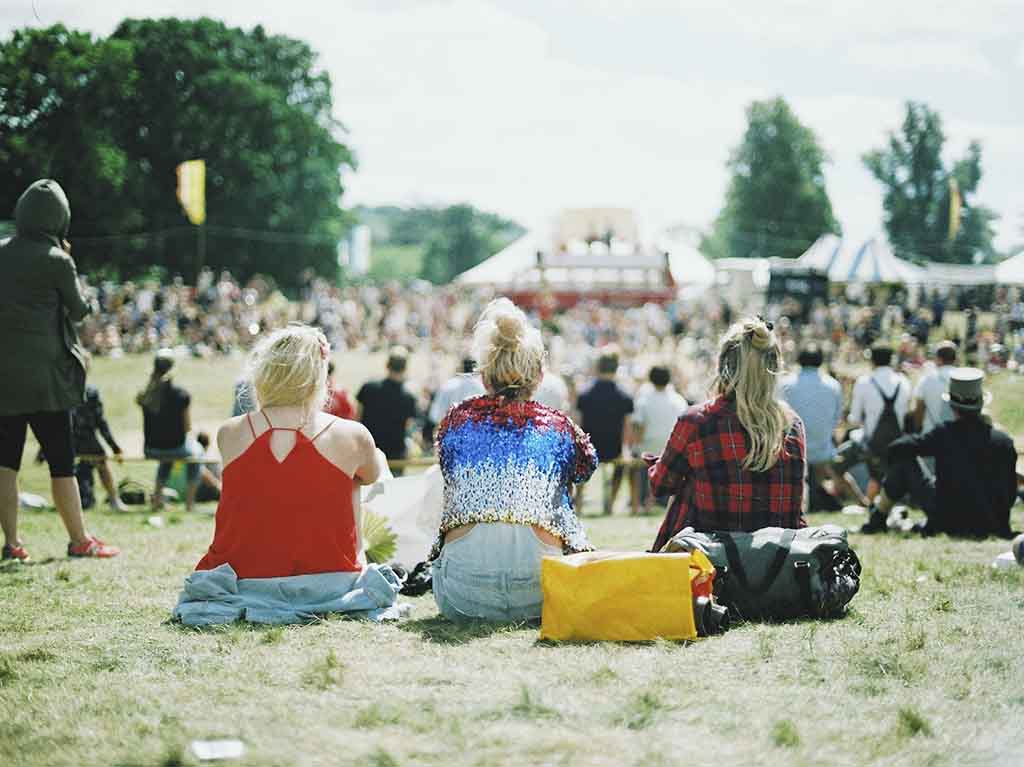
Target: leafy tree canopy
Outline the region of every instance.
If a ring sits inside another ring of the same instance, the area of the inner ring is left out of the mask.
[[[862,161],[884,188],[883,206],[886,230],[895,251],[902,257],[942,262],[970,263],[976,260],[993,260],[995,256],[993,223],[998,216],[992,210],[972,203],[971,198],[975,193],[982,176],[980,143],[971,142],[964,157],[947,168],[941,157],[945,140],[940,116],[923,103],[907,102],[905,117],[900,131],[890,133],[887,146],[865,154]],[[962,201],[956,236],[950,240],[951,179],[956,181]]]
[[[156,262],[191,276],[195,272],[196,233],[187,223],[175,195],[177,165],[187,159],[204,158],[207,166],[207,217],[209,236],[207,263],[233,269],[243,277],[261,271],[286,285],[295,283],[304,266],[329,276],[336,273],[337,243],[348,222],[340,207],[342,169],[355,166],[353,156],[342,140],[343,128],[332,115],[331,79],[316,66],[316,55],[305,42],[267,34],[261,26],[247,32],[207,18],[195,20],[125,20],[108,39],[98,40],[60,26],[20,30],[0,45],[0,132],[6,136],[0,151],[0,172],[16,181],[0,191],[0,208],[11,210],[22,189],[36,177],[51,176],[64,184],[72,204],[76,258],[85,269],[103,268],[131,275]],[[156,232],[164,234],[128,239],[124,234]]]
[[[782,97],[771,100],[754,102],[747,109],[747,129],[740,144],[733,150],[727,165],[731,177],[724,206],[716,220],[711,234],[703,239],[702,250],[711,257],[773,257],[797,257],[824,232],[840,232],[825,186],[823,167],[827,159],[813,132],[801,123]]]
[[[443,208],[425,207],[403,208],[391,206],[357,208],[354,212],[361,222],[371,227],[373,246],[371,274],[377,277],[403,279],[418,276],[439,284],[445,283],[488,257],[523,233],[524,229],[516,223],[495,214],[481,211],[468,204],[460,204]]]

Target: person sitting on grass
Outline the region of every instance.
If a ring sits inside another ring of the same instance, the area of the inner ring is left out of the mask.
[[[928,522],[915,525],[913,530],[928,535],[944,533],[956,536],[975,537],[995,536],[1013,538],[1009,521],[1011,508],[1017,499],[1016,451],[1013,440],[981,414],[987,399],[983,389],[984,372],[974,368],[954,368],[949,375],[948,391],[943,399],[952,408],[953,420],[940,423],[924,434],[902,436],[890,444],[887,457],[889,469],[883,481],[883,489],[870,511],[869,522],[862,527],[861,533],[887,533],[887,518],[894,504],[905,498],[925,512]],[[917,457],[935,458],[935,476],[926,475]]]
[[[252,381],[258,411],[229,419],[218,431],[217,441],[223,463],[222,488],[212,545],[196,566],[196,570],[209,570],[228,563],[240,578],[265,578],[329,572],[357,572],[363,566],[358,524],[358,485],[375,483],[386,463],[368,430],[358,422],[333,416],[321,410],[327,397],[328,344],[322,332],[308,326],[292,325],[274,332],[256,346],[252,358]]]
[[[74,468],[75,458],[71,410],[83,402],[85,389],[84,353],[73,325],[89,315],[91,307],[82,290],[66,236],[70,225],[70,207],[64,191],[56,181],[45,179],[34,182],[20,197],[15,208],[16,236],[0,242],[0,355],[0,378],[3,382],[3,393],[0,397],[0,525],[4,533],[3,560],[27,561],[31,557],[18,536],[19,489],[17,481],[29,426],[48,461],[53,502],[69,535],[68,556],[112,558],[120,549],[105,544],[87,532]]]
[[[188,460],[199,456],[199,448],[189,436],[191,429],[190,395],[187,391],[174,385],[172,378],[174,362],[173,352],[169,349],[161,349],[156,356],[152,373],[145,389],[137,395],[136,402],[143,410],[144,436],[144,454],[146,458],[159,460],[155,486],[151,504],[154,511],[161,511],[164,503],[163,489],[167,482],[176,460],[186,460],[186,511],[193,511],[199,480],[200,464]]]
[[[219,501],[222,485],[221,481],[222,471],[221,463],[210,460],[209,449],[211,442],[210,435],[204,431],[199,431],[196,436],[196,442],[201,450],[197,458],[204,460],[199,464],[199,482],[196,492],[196,503],[205,503]],[[173,469],[167,481],[167,487],[174,490],[179,496],[183,496],[187,491],[187,464],[179,463]]]
[[[748,318],[730,327],[721,341],[712,400],[692,407],[680,416],[660,457],[646,454],[653,495],[675,495],[651,550],[657,552],[677,533],[688,526],[700,531],[752,531],[765,527],[801,528],[806,526],[803,510],[806,468],[806,441],[803,423],[790,407],[776,398],[776,386],[782,363],[781,347],[771,324],[760,318]]]
[[[508,299],[496,299],[485,310],[473,332],[477,359],[486,394],[471,398],[453,407],[438,427],[437,449],[444,485],[442,519],[431,555],[433,592],[442,615],[452,620],[479,619],[509,622],[538,619],[541,613],[540,559],[593,549],[573,508],[572,486],[589,478],[597,466],[597,455],[587,435],[565,414],[530,400],[541,380],[545,355],[541,334]]]

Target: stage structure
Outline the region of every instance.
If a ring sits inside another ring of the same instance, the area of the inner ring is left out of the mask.
[[[482,263],[458,276],[456,282],[462,285],[491,287],[526,308],[549,312],[565,309],[584,301],[595,301],[612,306],[637,306],[649,303],[665,303],[674,299],[682,285],[709,284],[714,280],[714,269],[695,248],[682,242],[647,244],[641,240],[636,219],[631,210],[618,208],[568,209],[561,214],[549,233],[531,231]]]

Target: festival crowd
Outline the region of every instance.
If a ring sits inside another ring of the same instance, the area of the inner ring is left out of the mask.
[[[70,557],[112,557],[120,552],[86,530],[75,466],[76,448],[103,451],[96,434],[120,452],[103,418],[99,391],[86,389],[87,356],[72,324],[84,320],[81,337],[95,355],[155,351],[152,373],[136,398],[144,423],[145,455],[159,463],[154,504],[159,505],[175,462],[200,456],[193,444],[190,394],[174,382],[174,346],[199,355],[250,351],[249,406],[225,422],[216,436],[221,466],[212,480],[220,499],[212,543],[189,578],[174,615],[195,625],[223,622],[263,608],[284,579],[308,576],[302,596],[315,604],[275,606],[295,613],[390,610],[401,586],[391,568],[366,562],[356,490],[387,475],[387,461],[406,458],[412,431],[436,448],[444,489],[439,528],[429,561],[437,608],[449,619],[533,620],[541,615],[540,559],[593,550],[578,510],[584,486],[602,462],[614,465],[604,513],[611,513],[621,483],[665,507],[654,553],[682,531],[752,531],[768,527],[802,529],[809,508],[838,508],[852,499],[869,511],[861,534],[887,533],[896,504],[907,500],[926,514],[916,533],[1011,537],[1010,510],[1018,495],[1014,441],[985,416],[987,369],[1017,361],[998,349],[1020,334],[1013,308],[984,331],[970,307],[964,335],[928,347],[934,335],[945,335],[941,300],[910,312],[900,298],[878,305],[816,304],[806,312],[770,305],[765,316],[738,316],[724,303],[624,309],[586,304],[537,321],[507,299],[450,288],[334,287],[310,277],[299,302],[290,302],[258,280],[242,287],[227,274],[202,273],[198,286],[122,285],[82,290],[67,241],[70,208],[58,183],[45,179],[30,186],[17,204],[17,235],[0,246],[8,278],[0,286],[0,374],[12,384],[0,407],[0,518],[5,538],[3,559],[25,560],[30,556],[17,534],[17,481],[27,428],[32,427],[50,467],[54,502],[68,532]],[[364,384],[352,398],[331,385],[331,355],[361,349],[389,351],[381,379]],[[460,373],[417,396],[409,391],[407,346],[422,346],[462,361]],[[204,479],[199,463],[190,462],[185,477],[187,507],[192,508]],[[845,386],[825,369],[859,369],[871,367]],[[914,386],[902,371],[922,369]]]

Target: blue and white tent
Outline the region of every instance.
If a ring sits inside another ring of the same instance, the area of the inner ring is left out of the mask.
[[[848,247],[844,241],[834,235],[821,236],[800,258],[798,262],[805,266],[827,272],[830,281],[840,283],[871,284],[921,284],[924,280],[923,270],[909,262],[896,257],[888,243],[882,237],[873,237],[854,248]]]
[[[829,272],[840,256],[843,246],[843,241],[837,236],[833,234],[826,234],[819,237],[804,254],[799,257],[798,262],[804,267],[827,273]]]

